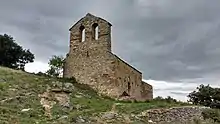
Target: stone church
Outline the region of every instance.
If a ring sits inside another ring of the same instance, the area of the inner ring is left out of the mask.
[[[88,13],[85,17],[82,18],[77,22],[69,29],[70,33],[70,39],[69,52],[66,57],[64,67],[64,77],[75,77],[78,82],[89,85],[99,93],[103,95],[106,95],[112,98],[118,99],[129,98],[141,101],[149,100],[153,98],[153,91],[152,86],[142,81],[142,73],[112,53],[111,48],[111,24],[107,21],[101,18]]]

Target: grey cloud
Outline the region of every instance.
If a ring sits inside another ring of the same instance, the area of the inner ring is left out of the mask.
[[[170,9],[173,5],[169,8],[161,8],[166,12],[156,11],[155,15],[150,16],[146,16],[140,21],[136,21],[135,25],[131,28],[137,29],[133,37],[135,42],[127,48],[130,51],[126,52],[132,57],[124,57],[129,61],[137,63],[138,68],[145,72],[145,78],[151,77],[151,78],[159,80],[177,80],[180,78],[198,78],[203,77],[205,73],[219,72],[219,59],[217,59],[218,54],[218,50],[216,51],[215,55],[211,53],[207,54],[207,52],[213,49],[216,49],[220,46],[218,41],[220,37],[217,34],[220,32],[219,27],[218,7],[217,3],[219,3],[218,1],[214,1],[210,3],[206,3],[205,1],[184,1],[185,4],[181,4],[179,11],[174,9]],[[131,46],[136,43],[140,47],[134,51]],[[172,61],[178,61],[182,64],[172,64]],[[137,62],[137,60],[142,60],[142,62]],[[173,14],[174,11],[179,14]],[[192,7],[189,7],[183,5],[188,5]]]
[[[46,62],[51,55],[56,54],[60,54],[65,55],[68,50],[69,36],[68,28],[88,12],[104,18],[113,24],[112,31],[112,36],[113,52],[143,72],[144,79],[150,78],[156,80],[175,81],[187,79],[201,78],[205,79],[207,74],[216,76],[220,71],[220,60],[218,56],[220,56],[220,38],[219,34],[220,30],[220,19],[219,15],[220,7],[220,0],[212,0],[212,2],[205,0],[168,0],[164,1],[154,0],[146,0],[139,3],[142,0],[114,0],[110,1],[104,0],[82,1],[78,0],[74,1],[70,0],[62,1],[54,0],[34,1],[26,0],[14,1],[10,0],[6,1],[0,0],[0,19],[0,33],[8,32],[17,39],[19,43],[31,49],[36,54],[36,60]]]
[[[172,94],[184,96],[187,96],[188,94],[188,93],[176,92],[169,92]]]

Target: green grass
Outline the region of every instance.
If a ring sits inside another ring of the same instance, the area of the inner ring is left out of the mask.
[[[120,104],[116,107],[119,111],[119,112],[123,113],[132,114],[130,113],[137,114],[145,110],[151,109],[164,108],[176,107],[181,106],[188,105],[190,104],[184,104],[180,102],[170,102],[170,103],[163,101],[150,101],[146,102],[139,102],[129,103],[117,102]]]
[[[0,67],[0,124],[10,124],[14,123],[23,124],[36,124],[34,123],[43,124],[52,123],[65,124],[74,123],[79,116],[88,118],[99,117],[101,112],[106,112],[111,111],[115,105],[114,111],[116,111],[120,114],[137,114],[145,110],[155,108],[167,108],[177,106],[184,106],[189,104],[178,102],[154,101],[144,102],[127,102],[117,101],[104,96],[99,96],[96,92],[86,85],[76,83],[72,83],[75,87],[73,92],[70,95],[70,102],[71,108],[65,108],[57,104],[53,106],[52,111],[52,118],[49,118],[44,115],[44,109],[40,103],[40,99],[37,95],[46,91],[47,87],[52,85],[52,81],[59,81],[65,83],[69,82],[69,80],[51,78],[43,76],[39,76],[20,71],[18,71],[6,68]],[[31,107],[31,110],[27,112],[21,112],[22,109],[26,109]],[[121,123],[125,120],[117,120],[117,123]],[[60,119],[66,116],[68,116],[68,119]],[[139,119],[135,121],[139,124]]]

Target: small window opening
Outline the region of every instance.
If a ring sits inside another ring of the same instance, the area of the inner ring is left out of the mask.
[[[80,41],[83,42],[85,41],[85,28],[86,27],[82,26],[80,28]]]
[[[128,82],[128,92],[130,92],[131,86],[130,82]]]
[[[87,57],[89,57],[89,52],[87,50]]]
[[[97,23],[95,23],[94,25],[93,23],[92,29],[93,27],[93,32],[92,30],[93,35],[93,39],[98,40],[99,36],[99,28]]]

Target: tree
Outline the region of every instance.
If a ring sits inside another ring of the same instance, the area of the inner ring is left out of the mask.
[[[0,66],[3,66],[15,69],[19,69],[24,70],[25,64],[30,63],[28,62],[33,62],[34,58],[34,54],[31,53],[29,49],[27,50],[22,48],[22,46],[20,46],[12,39],[14,38],[6,34],[3,35],[0,35]]]
[[[160,97],[162,96],[158,96],[153,99],[156,101],[164,101],[170,103],[174,103],[178,102],[178,101],[170,96],[165,97],[167,98]]]
[[[53,76],[57,77],[61,75],[63,70],[64,62],[64,57],[63,56],[59,56],[53,55],[55,56],[52,56],[51,60],[50,58],[48,65],[49,63],[50,68],[46,73],[51,76]]]
[[[191,103],[198,105],[202,105],[214,108],[220,108],[220,89],[218,88],[213,88],[208,85],[207,86],[201,85],[195,89],[197,89],[197,91],[195,91],[191,92],[188,96],[189,98],[189,102],[193,102]]]

